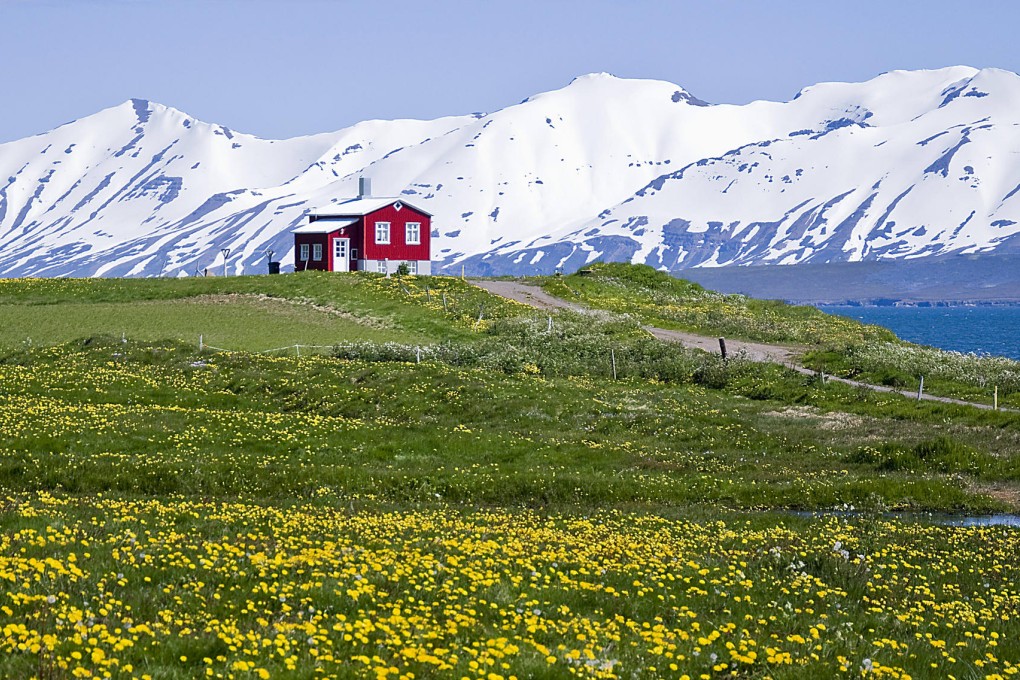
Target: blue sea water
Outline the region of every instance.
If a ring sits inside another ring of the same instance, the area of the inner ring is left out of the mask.
[[[940,307],[878,307],[818,306],[824,311],[887,327],[903,340],[944,349],[968,353],[1000,355],[1020,360],[1020,306]]]

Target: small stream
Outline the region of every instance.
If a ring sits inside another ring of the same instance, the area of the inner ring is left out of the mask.
[[[932,522],[947,526],[999,526],[1020,527],[1020,515],[1010,514],[994,514],[992,515],[960,516],[955,516],[947,515],[943,516],[933,515],[931,519]]]
[[[955,515],[928,513],[902,513],[888,512],[880,515],[883,519],[930,524],[945,526],[978,527],[1004,526],[1020,528],[1020,514]],[[865,513],[853,511],[789,511],[791,515],[808,518],[837,517],[852,519],[869,516]]]

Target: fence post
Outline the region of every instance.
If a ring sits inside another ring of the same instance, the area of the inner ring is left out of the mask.
[[[301,356],[300,349],[300,345],[296,344],[295,346],[296,352],[296,356],[299,357]]]
[[[923,374],[920,378],[917,397],[917,401],[921,401],[923,393],[924,385],[924,378]]]
[[[615,358],[615,350],[611,348],[611,359],[612,369],[613,381],[617,380],[617,370]]]
[[[719,339],[719,343],[721,354],[722,359],[725,361],[727,358],[727,350],[725,340],[725,338],[721,337]]]
[[[199,352],[203,351],[204,347],[203,335],[201,334],[200,333],[199,340]]]
[[[548,322],[547,331],[551,333],[553,326],[553,320],[551,314],[548,318]]]
[[[416,346],[416,363],[420,364],[421,358],[421,350],[420,346]]]
[[[993,400],[993,410],[998,410],[998,389],[996,385],[994,389]]]
[[[430,289],[428,285],[426,283],[425,290],[427,297],[427,302],[431,304],[431,298]]]
[[[444,314],[448,312],[448,308],[446,295],[445,290],[442,294],[442,298],[444,310]]]
[[[479,324],[480,322],[483,318],[484,309],[485,307],[484,302],[480,307],[478,319]]]

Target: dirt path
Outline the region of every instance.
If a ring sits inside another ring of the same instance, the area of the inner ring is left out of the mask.
[[[471,280],[472,284],[484,289],[491,293],[545,310],[563,309],[583,313],[593,311],[582,305],[550,295],[539,287],[509,280]],[[817,372],[799,365],[798,360],[805,348],[726,339],[727,351],[731,356],[741,354],[751,361],[778,363],[805,375],[817,375]],[[672,342],[714,353],[720,351],[719,338],[645,325],[644,329],[660,340]],[[917,399],[917,391],[903,390],[833,376],[825,375],[823,380],[837,382],[856,387],[884,393],[893,393]],[[922,394],[921,400],[970,406],[990,411],[991,405],[932,395]],[[1020,412],[1016,409],[999,408],[1003,411]]]
[[[497,295],[542,309],[564,309],[582,313],[591,312],[590,308],[551,295],[538,287],[514,281],[500,280],[472,280],[471,283]],[[744,354],[748,358],[755,361],[780,363],[794,366],[795,359],[805,350],[792,347],[726,339],[727,352],[731,355]],[[719,338],[644,325],[644,329],[657,338],[712,352],[720,352]]]
[[[470,283],[491,293],[541,309],[549,310],[556,309],[564,309],[576,312],[583,313],[590,311],[587,307],[550,295],[539,287],[522,283],[516,281],[471,279]]]

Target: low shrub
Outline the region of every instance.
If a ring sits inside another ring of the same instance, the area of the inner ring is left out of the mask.
[[[750,364],[739,357],[725,361],[714,355],[659,341],[644,332],[635,321],[627,317],[559,314],[550,328],[548,320],[530,317],[499,319],[491,324],[480,341],[470,343],[450,342],[428,345],[415,345],[396,343],[350,342],[336,345],[331,354],[336,358],[351,360],[393,362],[436,362],[455,366],[493,369],[508,374],[535,373],[548,377],[588,376],[593,377],[611,377],[614,373],[618,379],[634,377],[718,388],[724,388],[734,376],[751,372]]]

